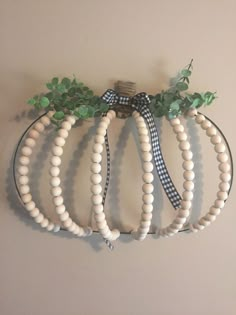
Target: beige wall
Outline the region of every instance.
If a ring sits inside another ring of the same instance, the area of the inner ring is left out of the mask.
[[[33,94],[42,90],[43,83],[55,75],[77,75],[99,93],[112,86],[115,79],[126,79],[137,81],[138,89],[153,93],[167,86],[169,78],[194,57],[194,70],[191,87],[193,91],[216,90],[219,97],[213,106],[202,110],[222,127],[236,155],[235,137],[235,98],[236,48],[235,37],[236,21],[235,16],[236,2],[228,0],[182,0],[178,1],[142,0],[115,1],[49,0],[33,1],[1,0],[0,5],[0,91],[1,135],[0,192],[1,203],[0,210],[0,315],[7,315],[93,315],[123,314],[204,315],[224,314],[231,315],[236,314],[236,275],[235,226],[236,218],[234,189],[222,214],[212,227],[197,235],[182,235],[168,239],[155,240],[150,237],[142,243],[131,241],[131,237],[123,237],[115,244],[116,250],[111,254],[97,235],[88,241],[69,238],[67,233],[55,235],[44,232],[28,219],[15,197],[10,174],[11,157],[17,140],[24,129],[32,121],[27,115],[28,107],[24,101]],[[116,217],[118,226],[123,225],[128,229],[137,224],[141,201],[140,163],[138,159],[132,135],[136,131],[130,120],[125,127],[118,121],[112,129],[113,161],[114,172],[107,211]],[[63,168],[66,180],[64,184],[66,197],[74,216],[86,221],[80,210],[89,208],[88,178],[87,171],[93,130],[87,135],[88,127],[94,126],[91,121],[84,124],[80,130],[73,130]],[[197,128],[188,122],[195,157],[197,178],[196,183],[195,214],[208,209],[214,199],[218,178],[212,148]],[[180,159],[175,140],[167,124],[156,121],[161,124],[163,150],[170,170],[179,189],[181,185]],[[42,176],[40,169],[47,170],[46,155],[38,153],[35,164],[35,183],[39,188],[34,191],[44,208],[51,207],[46,175]],[[166,209],[162,224],[173,218],[173,212],[156,179],[157,189],[156,207],[160,211],[154,215],[154,224],[160,223],[159,212]],[[44,142],[44,150],[51,146]]]

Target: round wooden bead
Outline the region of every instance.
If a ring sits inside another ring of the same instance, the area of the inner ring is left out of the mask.
[[[22,155],[26,156],[30,156],[32,153],[32,149],[30,147],[26,146],[24,146],[21,150]]]
[[[186,161],[184,161],[182,165],[184,169],[185,170],[189,171],[193,169],[194,165],[194,163],[190,160]]]
[[[53,229],[53,233],[54,232],[56,233],[60,231],[60,226],[59,225],[55,225]]]
[[[139,138],[140,142],[143,143],[149,143],[149,136],[145,135],[141,135]]]
[[[202,129],[206,130],[207,129],[211,127],[212,125],[210,121],[206,120],[202,121],[201,125]]]
[[[186,141],[187,139],[187,134],[185,132],[181,132],[177,134],[177,140],[180,141]]]
[[[221,182],[219,185],[219,189],[224,192],[228,192],[230,188],[230,184],[226,182]]]
[[[49,126],[51,123],[50,119],[48,118],[50,117],[44,116],[42,118],[41,116],[40,122],[45,126]]]
[[[153,168],[153,163],[149,162],[144,162],[143,165],[143,170],[148,173],[152,172]]]
[[[102,176],[99,174],[92,174],[90,178],[92,183],[96,185],[96,184],[100,184],[102,180]]]
[[[215,145],[215,149],[216,153],[221,153],[225,152],[226,148],[224,144],[223,143],[219,143]]]
[[[188,141],[181,141],[179,144],[179,149],[183,151],[188,151],[190,149],[190,145]]]
[[[30,192],[30,187],[27,185],[22,185],[21,187],[20,185],[19,191],[20,189],[20,193],[23,194],[21,195],[26,194]]]
[[[153,174],[151,173],[144,173],[142,177],[144,182],[147,183],[152,183],[154,179]]]
[[[65,139],[62,137],[56,137],[54,140],[55,145],[62,147],[65,145]]]
[[[222,163],[220,163],[219,166],[219,170],[223,173],[228,173],[230,170],[230,164],[226,162]]]
[[[182,154],[182,158],[187,161],[188,160],[192,160],[193,155],[191,151],[183,151]]]
[[[42,228],[46,228],[48,226],[49,222],[50,221],[46,218],[44,218],[40,223],[40,224]]]
[[[116,113],[113,111],[109,111],[106,116],[111,120],[116,117]]]
[[[50,182],[51,186],[55,187],[59,186],[61,181],[59,177],[54,177],[50,179]]]
[[[32,195],[30,194],[26,194],[22,196],[21,197],[22,200],[25,204],[31,201],[32,199]]]
[[[221,200],[225,200],[224,201],[228,198],[228,193],[223,191],[218,191],[217,194],[217,198]]]
[[[63,200],[64,201],[62,196],[58,196],[54,198],[53,197],[54,204],[57,206],[59,206],[63,204]]]
[[[175,125],[173,128],[173,129],[176,134],[181,133],[185,132],[184,131],[184,127],[181,125]]]
[[[215,135],[213,136],[212,136],[210,140],[212,144],[216,145],[217,144],[221,143],[221,141],[222,141],[220,136],[219,135]]]
[[[105,214],[103,213],[98,213],[100,214],[95,214],[95,218],[96,222],[101,222],[105,220]]]
[[[58,136],[63,138],[66,139],[67,138],[69,134],[67,130],[63,129],[59,129],[58,132]]]
[[[61,158],[57,156],[53,156],[51,159],[51,163],[53,166],[57,166],[61,165]]]
[[[95,206],[96,205],[102,204],[102,201],[103,199],[101,195],[97,194],[98,195],[93,195],[92,198],[92,202]]]
[[[73,221],[71,225],[67,227],[68,231],[72,232],[73,233],[75,229],[76,225]]]
[[[66,116],[65,120],[67,121],[72,125],[74,125],[76,121],[75,117],[71,115],[67,116]]]
[[[109,117],[106,116],[102,118],[102,122],[105,122],[108,126],[110,124],[111,120],[110,121]]]
[[[105,142],[105,138],[104,137],[100,135],[96,135],[95,138],[95,142],[101,144],[103,144]]]
[[[195,119],[195,120],[198,124],[202,123],[205,119],[205,118],[202,114],[198,114]]]
[[[229,173],[224,173],[220,174],[220,179],[224,182],[229,182],[231,179],[231,174]]]
[[[180,204],[181,202],[181,209],[186,210],[190,209],[191,207],[191,202],[190,201],[182,200],[181,200]]]
[[[153,210],[153,205],[151,204],[143,204],[142,207],[143,212],[147,213],[151,213]]]
[[[36,145],[36,141],[32,138],[27,138],[25,141],[25,145],[32,148]]]
[[[209,127],[206,131],[207,136],[211,137],[215,135],[216,135],[217,131],[215,127],[211,126],[213,127]]]
[[[179,224],[183,225],[186,221],[186,218],[184,217],[185,218],[181,217],[176,217],[174,221],[174,224]]]
[[[104,229],[107,225],[106,221],[101,221],[103,222],[97,222],[97,227],[99,230]]]
[[[138,128],[138,131],[139,135],[148,135],[148,129],[146,128]]]
[[[142,187],[143,192],[147,194],[149,194],[153,192],[154,188],[155,187],[151,184],[144,184]]]
[[[56,206],[56,213],[60,215],[66,211],[65,205],[64,204],[60,204],[62,205]]]
[[[190,181],[192,181],[194,179],[195,175],[193,171],[184,171],[183,175],[185,180]]]
[[[26,156],[21,156],[19,159],[20,164],[23,165],[29,165],[30,161],[30,159]]]
[[[154,198],[152,194],[144,194],[142,198],[143,202],[146,204],[152,204],[154,200]]]
[[[116,229],[113,229],[112,232],[112,240],[117,240],[115,239],[119,238],[120,234],[120,231]]]
[[[180,120],[177,118],[173,118],[175,119],[171,119],[170,122],[171,126],[172,126],[180,124]]]
[[[39,135],[40,135],[39,132],[33,129],[31,130],[30,130],[28,135],[30,135],[28,136],[34,139],[38,139]]]
[[[60,174],[60,168],[55,166],[54,166],[50,168],[50,172],[51,176],[56,177]]]
[[[93,153],[91,157],[92,162],[99,163],[102,161],[102,157],[101,154],[97,153]]]
[[[211,223],[208,221],[204,219],[206,218],[202,217],[199,221],[199,224],[204,226],[205,227],[209,225]]]
[[[217,208],[223,209],[221,208],[223,208],[225,204],[224,200],[216,199],[214,203],[214,207]]]
[[[150,162],[152,159],[152,154],[149,152],[143,152],[142,154],[142,158],[144,162]]]
[[[77,224],[76,224],[74,229],[72,233],[75,235],[77,235],[81,233],[81,230]]]
[[[42,222],[44,218],[43,214],[39,213],[38,216],[37,215],[34,219],[36,223],[41,223]]]
[[[62,147],[56,146],[54,146],[52,150],[53,155],[57,156],[61,156],[63,154],[63,150]]]
[[[18,173],[21,175],[27,175],[29,171],[28,167],[24,166],[19,166],[18,169]]]
[[[183,184],[183,188],[187,191],[192,191],[194,188],[194,183],[191,181],[185,181]]]
[[[193,193],[190,191],[184,191],[182,195],[184,200],[189,201],[191,201],[193,198]]]
[[[35,130],[41,133],[44,131],[45,127],[41,122],[37,122],[36,124],[35,122],[34,128]]]
[[[209,213],[205,215],[204,218],[206,221],[213,222],[216,220],[216,216]]]
[[[190,215],[190,211],[186,209],[187,210],[181,209],[183,210],[179,210],[178,217],[186,218]]]
[[[223,163],[228,161],[228,155],[225,153],[221,153],[217,154],[217,160],[222,163]]]
[[[93,152],[96,153],[100,153],[98,154],[102,153],[103,149],[103,145],[98,143],[95,143],[93,146]]]
[[[107,135],[106,134],[106,129],[103,127],[98,127],[97,130],[97,134],[103,136]]]
[[[102,191],[102,186],[100,185],[92,185],[91,188],[91,192],[96,195],[101,193]]]
[[[142,213],[142,220],[145,221],[151,221],[152,217],[152,213]]]
[[[149,143],[141,143],[141,150],[144,152],[149,152],[151,149],[151,144]]]
[[[61,221],[65,221],[69,218],[69,214],[66,210],[64,213],[60,214],[60,219]]]
[[[61,128],[66,130],[69,131],[70,131],[72,127],[71,125],[72,124],[67,121],[63,121],[61,125]]]
[[[49,223],[47,227],[46,226],[47,231],[51,232],[52,230],[53,232],[54,224],[53,223]]]
[[[30,212],[31,217],[35,218],[35,217],[39,215],[40,212],[38,208],[35,208],[31,211]]]
[[[93,173],[100,173],[101,171],[101,164],[97,163],[92,163],[91,168],[90,168]]]
[[[56,197],[61,195],[62,191],[61,187],[53,187],[51,190],[51,192],[52,196]]]
[[[101,204],[97,205],[93,205],[93,211],[97,214],[104,212],[103,211],[103,205]]]
[[[29,177],[27,176],[20,176],[18,180],[21,185],[25,185],[28,184],[29,180]]]
[[[36,206],[34,202],[32,201],[28,202],[26,205],[25,203],[25,207],[28,211],[32,211]]]
[[[216,216],[220,214],[221,210],[219,208],[211,207],[209,213]]]
[[[189,117],[193,117],[198,115],[197,110],[194,108],[192,108],[188,110],[187,114]]]
[[[140,225],[141,230],[143,228],[150,228],[151,223],[148,219],[148,221],[142,221]]]

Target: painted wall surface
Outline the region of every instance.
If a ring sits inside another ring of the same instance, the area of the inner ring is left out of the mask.
[[[190,315],[208,315],[223,314],[232,315],[236,313],[236,237],[234,232],[236,219],[236,201],[234,188],[222,214],[210,228],[198,234],[182,234],[172,238],[156,240],[149,236],[144,242],[132,241],[130,237],[124,235],[115,244],[115,251],[110,253],[99,236],[95,235],[89,240],[72,239],[67,233],[53,234],[42,231],[25,213],[16,197],[13,186],[11,172],[12,155],[18,138],[32,120],[26,100],[43,89],[44,83],[54,76],[77,76],[99,94],[112,87],[115,80],[131,80],[137,82],[138,91],[157,92],[168,86],[169,79],[173,76],[193,58],[194,68],[191,84],[191,91],[216,91],[219,97],[211,107],[201,110],[222,128],[231,146],[233,155],[236,156],[235,133],[235,84],[236,62],[235,20],[236,2],[228,0],[182,0],[176,1],[144,0],[99,0],[51,0],[31,1],[1,0],[0,5],[0,126],[1,130],[0,195],[0,315],[131,315],[135,314]],[[113,225],[128,230],[137,225],[141,209],[141,169],[135,142],[136,133],[134,123],[130,119],[126,122],[117,120],[111,128],[112,161],[113,175],[106,210]],[[90,217],[89,170],[89,158],[94,130],[94,120],[82,124],[80,129],[73,129],[63,161],[63,186],[68,207],[75,218],[86,224]],[[201,130],[188,120],[186,126],[190,135],[196,168],[196,192],[194,203],[193,216],[206,212],[215,198],[219,178],[213,148]],[[35,154],[33,183],[35,196],[45,210],[51,212],[52,206],[49,192],[47,164],[50,154],[50,145],[53,135],[49,132],[40,145],[41,150]],[[165,120],[156,120],[161,133],[161,141],[166,162],[178,189],[182,190],[181,159],[173,133]],[[156,187],[154,225],[167,223],[174,218],[174,212],[166,199],[157,178],[155,178]]]

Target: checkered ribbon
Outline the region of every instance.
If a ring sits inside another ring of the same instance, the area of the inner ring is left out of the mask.
[[[162,154],[160,146],[158,133],[153,116],[148,106],[150,100],[147,94],[143,92],[136,95],[132,97],[123,96],[119,96],[114,90],[110,89],[103,94],[102,98],[107,104],[112,105],[118,104],[125,105],[129,105],[133,108],[140,113],[140,114],[147,122],[151,138],[151,142],[154,160],[157,172],[163,187],[170,201],[175,209],[179,208],[180,204],[181,198],[174,185],[166,167]]]

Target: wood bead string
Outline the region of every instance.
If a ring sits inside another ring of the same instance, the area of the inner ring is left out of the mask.
[[[230,189],[231,173],[230,174],[231,167],[229,163],[228,164],[229,157],[226,152],[226,148],[218,131],[208,119],[203,115],[197,112],[194,108],[193,110],[188,111],[188,116],[195,119],[195,121],[204,131],[205,129],[206,134],[210,139],[210,141],[214,147],[214,149],[217,154],[217,161],[219,162],[220,178],[221,182],[219,184],[219,190],[217,193],[217,198],[214,202],[209,211],[196,222],[192,224],[188,224],[187,227],[192,232],[197,232],[203,229],[211,224],[221,212],[224,206],[225,202],[228,197],[228,193]]]
[[[30,163],[30,156],[32,155],[33,149],[36,145],[38,139],[40,135],[44,131],[45,127],[49,126],[51,122],[50,119],[53,114],[51,110],[46,116],[41,117],[39,121],[33,124],[33,128],[30,129],[24,142],[24,146],[21,150],[21,155],[19,158],[19,165],[18,170],[19,176],[18,180],[19,186],[19,190],[20,197],[24,205],[24,206],[36,223],[40,224],[40,226],[48,231],[58,232],[60,230],[60,226],[55,224],[41,212],[39,208],[37,208],[35,203],[32,198],[32,196],[30,192],[29,179],[28,175]]]
[[[195,176],[193,169],[194,165],[192,159],[193,155],[190,149],[190,144],[187,139],[187,135],[185,132],[184,127],[180,122],[179,118],[175,118],[169,121],[171,126],[172,126],[173,130],[176,134],[177,141],[179,142],[179,148],[182,152],[182,157],[184,161],[182,165],[184,171],[183,174],[184,180],[185,180],[183,185],[184,191],[182,194],[181,207],[177,210],[177,214],[175,218],[171,224],[164,228],[157,228],[156,233],[157,236],[161,236],[166,237],[172,236],[177,233],[182,229],[188,218],[190,214],[190,209],[192,205],[193,193],[194,185],[193,180]]]
[[[152,173],[153,167],[151,149],[150,139],[148,133],[148,129],[144,119],[139,112],[135,111],[131,114],[135,120],[139,136],[139,139],[141,147],[141,153],[142,165],[144,173],[142,178],[144,183],[142,187],[143,195],[142,199],[143,201],[141,218],[139,226],[137,230],[131,232],[132,236],[137,240],[144,240],[146,237],[149,231],[151,223],[154,197],[152,193],[154,189],[154,187],[152,183],[154,178]]]
[[[61,181],[59,176],[60,170],[61,158],[63,154],[63,148],[66,142],[69,132],[76,121],[75,117],[70,115],[66,117],[57,133],[57,135],[54,140],[54,144],[52,150],[51,166],[50,171],[51,179],[50,183],[52,187],[51,192],[53,199],[53,204],[54,202],[56,212],[64,228],[73,234],[80,237],[88,236],[92,234],[92,230],[91,227],[82,227],[72,220],[64,204],[64,200],[62,196],[62,189],[60,185]]]

